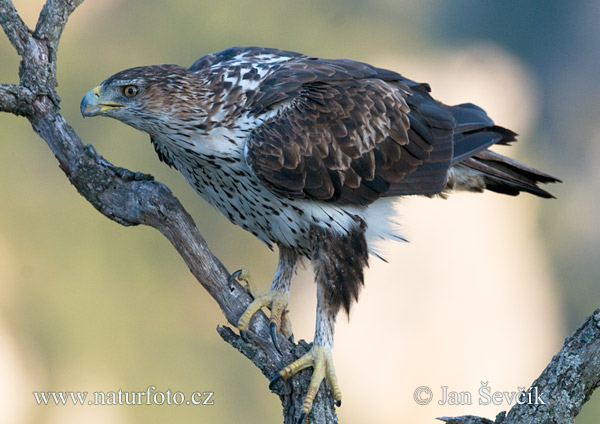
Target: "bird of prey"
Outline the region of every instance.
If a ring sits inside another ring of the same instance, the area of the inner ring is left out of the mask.
[[[276,374],[271,384],[312,366],[314,370],[299,419],[304,422],[323,378],[327,380],[339,407],[341,398],[331,355],[336,317],[341,308],[347,312],[358,297],[373,240],[380,238],[400,238],[393,225],[393,199],[406,195],[445,196],[452,190],[491,191],[511,195],[527,192],[545,198],[553,197],[538,184],[556,182],[556,178],[487,149],[515,141],[516,133],[495,124],[480,107],[469,103],[449,107],[431,97],[429,85],[415,82],[395,72],[348,59],[327,60],[288,51],[257,47],[237,47],[201,57],[188,68],[170,64],[130,68],[113,75],[84,96],[81,105],[82,116],[109,116],[148,134],[160,160],[180,171],[197,192],[232,221],[279,251],[279,263],[269,292],[256,298],[239,320],[238,327],[245,340],[251,317],[264,306],[271,310],[271,334],[277,347],[277,331],[291,337],[291,328],[286,315],[291,281],[299,261],[305,257],[313,263],[318,299],[314,343],[308,353]]]

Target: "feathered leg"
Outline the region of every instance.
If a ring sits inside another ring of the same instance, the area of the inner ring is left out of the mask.
[[[280,379],[288,379],[304,368],[313,367],[313,372],[298,422],[302,423],[306,420],[323,378],[327,381],[332,392],[337,406],[341,406],[341,393],[335,373],[331,351],[333,347],[335,322],[338,311],[342,307],[348,311],[352,302],[357,299],[359,290],[363,283],[363,270],[368,260],[368,252],[364,234],[365,224],[358,220],[356,228],[352,229],[345,235],[331,234],[320,228],[314,228],[312,232],[314,251],[312,262],[314,267],[317,284],[317,316],[314,342],[310,351],[280,371],[271,379],[270,388]]]
[[[265,295],[260,295],[252,283],[250,278],[247,273],[243,271],[239,271],[233,274],[233,277],[245,281],[251,294],[255,298],[238,321],[238,328],[242,337],[247,341],[247,331],[252,317],[263,307],[267,307],[271,310],[270,323],[270,329],[273,342],[277,350],[281,353],[277,340],[277,333],[280,329],[282,333],[286,338],[292,337],[292,332],[291,323],[287,316],[286,311],[289,300],[289,295],[291,280],[295,273],[298,260],[298,254],[291,249],[284,246],[279,246],[279,258],[278,267],[269,291]]]
[[[337,407],[341,406],[341,401],[342,397],[335,371],[331,352],[333,347],[334,338],[335,318],[336,314],[328,304],[324,295],[322,286],[318,285],[317,292],[318,296],[317,313],[317,317],[314,341],[311,349],[304,355],[277,373],[271,380],[269,387],[272,389],[275,383],[282,378],[286,380],[300,371],[309,367],[313,367],[313,372],[302,407],[302,411],[298,421],[299,424],[305,422],[310,411],[323,379],[326,379],[333,394]]]

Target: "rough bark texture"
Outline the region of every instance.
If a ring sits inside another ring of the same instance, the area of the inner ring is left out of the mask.
[[[26,26],[9,0],[0,0],[0,25],[22,59],[19,69],[20,85],[0,84],[0,110],[27,118],[35,131],[51,148],[67,178],[96,209],[112,220],[126,226],[144,224],[156,228],[172,243],[200,283],[218,303],[229,323],[235,325],[252,298],[236,281],[230,281],[230,275],[220,261],[212,255],[191,217],[167,187],[150,176],[114,166],[97,153],[91,145],[85,145],[59,112],[60,99],[56,92],[56,51],[62,31],[70,15],[82,1],[48,0],[43,8],[34,32]],[[222,337],[248,357],[268,378],[308,349],[306,343],[295,345],[281,337],[279,342],[285,357],[279,355],[270,339],[267,318],[260,312],[252,321],[249,333],[252,344],[243,343],[235,333],[227,327],[218,328]],[[285,423],[293,423],[299,415],[305,393],[310,379],[310,371],[305,371],[287,383],[279,384],[275,389],[282,401]],[[327,390],[316,397],[311,416],[311,422],[322,423],[337,422],[332,395]],[[265,379],[265,391],[269,384]]]
[[[573,334],[566,339],[563,347],[537,379],[532,383],[531,387],[536,389],[544,404],[534,401],[515,406],[507,413],[501,412],[494,421],[478,417],[466,416],[450,418],[444,417],[439,419],[449,424],[511,424],[572,423],[584,404],[591,396],[593,392],[600,384],[600,309],[597,309]]]
[[[116,167],[99,155],[92,146],[85,146],[75,132],[59,113],[59,97],[54,89],[56,85],[56,52],[62,31],[70,15],[83,0],[47,0],[34,31],[24,24],[10,0],[0,0],[0,24],[22,60],[19,69],[20,85],[0,84],[0,111],[26,117],[37,134],[48,144],[68,179],[85,198],[99,211],[112,220],[126,226],[144,224],[156,228],[172,243],[200,283],[218,303],[230,324],[234,325],[251,300],[250,295],[236,281],[230,281],[230,275],[218,259],[212,255],[190,216],[166,186],[147,175]],[[600,367],[600,309],[567,340],[563,348],[533,385],[544,392],[550,402],[543,408],[533,405],[517,405],[506,414],[500,413],[494,423],[570,423],[599,383]],[[246,356],[268,377],[306,352],[310,346],[302,340],[296,345],[282,338],[278,341],[284,353],[283,357],[277,353],[270,339],[267,318],[260,312],[252,322],[249,333],[252,343],[244,343],[237,334],[228,327],[219,327],[218,331],[222,338]],[[284,423],[293,423],[298,416],[311,374],[311,370],[304,370],[288,382],[278,383],[274,390],[282,400]],[[317,395],[309,419],[312,423],[337,423],[332,394],[327,387]],[[493,422],[486,419],[470,416],[440,419],[450,423],[472,424]]]

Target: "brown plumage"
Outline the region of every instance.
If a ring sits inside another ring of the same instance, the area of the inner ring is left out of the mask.
[[[377,238],[402,238],[393,231],[391,198],[407,195],[447,195],[451,190],[492,191],[512,195],[525,191],[544,198],[552,196],[538,184],[556,182],[556,178],[487,149],[495,144],[509,144],[515,140],[515,133],[495,124],[480,107],[470,104],[447,106],[431,98],[429,86],[406,79],[398,73],[351,60],[326,60],[291,52],[255,47],[238,47],[201,57],[188,69],[173,64],[133,68],[115,74],[85,96],[81,106],[83,116],[105,115],[119,120],[149,134],[160,159],[179,170],[200,195],[224,213],[233,222],[254,234],[270,246],[275,243],[280,249],[280,263],[269,294],[255,300],[240,320],[240,333],[245,336],[251,316],[264,305],[272,308],[273,335],[284,317],[291,280],[297,261],[304,256],[313,262],[318,289],[317,323],[313,354],[298,366],[314,362],[318,373],[324,368],[336,398],[342,400],[330,365],[335,318],[341,306],[348,311],[363,284],[363,269],[367,266],[370,239]],[[311,388],[302,411],[307,414],[323,374]],[[281,371],[276,378],[288,378],[292,373]]]

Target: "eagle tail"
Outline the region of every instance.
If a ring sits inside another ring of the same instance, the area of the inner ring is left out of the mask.
[[[494,123],[484,110],[473,104],[467,103],[454,106],[444,106],[456,121],[453,139],[454,152],[449,166],[455,165],[471,157],[475,154],[488,148],[495,144],[506,145],[516,140],[516,133],[503,127],[497,126]]]
[[[491,190],[498,193],[516,196],[521,192],[527,192],[543,198],[555,197],[545,190],[540,188],[538,184],[560,182],[560,180],[511,158],[488,150],[491,145],[507,145],[516,140],[516,133],[505,128],[495,125],[484,110],[472,104],[463,104],[447,108],[458,123],[454,138],[454,154],[452,159],[445,191],[452,189],[475,191]]]
[[[543,198],[555,198],[552,194],[541,188],[538,184],[561,182],[554,177],[513,159],[488,150],[484,150],[464,160],[450,170],[447,188],[474,191],[490,190],[498,193],[515,196],[522,192],[527,192]]]

